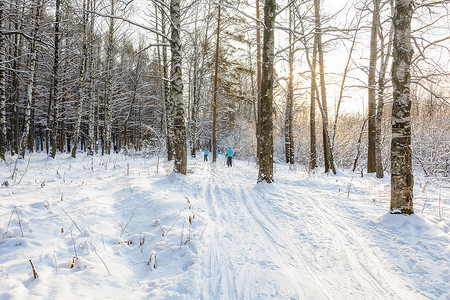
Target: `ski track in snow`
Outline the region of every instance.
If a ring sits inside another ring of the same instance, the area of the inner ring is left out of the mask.
[[[134,164],[127,156],[112,156],[108,158],[54,160],[37,157],[30,167],[22,160],[18,166],[19,178],[24,182],[1,188],[0,218],[0,300],[15,299],[300,299],[449,299],[450,257],[449,227],[447,223],[418,217],[390,217],[382,199],[386,182],[364,178],[344,176],[309,175],[304,172],[289,171],[286,166],[278,166],[274,184],[256,184],[257,167],[237,159],[231,169],[220,163],[201,163],[202,157],[190,160],[188,177],[170,174],[170,161],[158,166],[163,174],[155,174],[155,165],[140,157]],[[29,257],[36,265],[41,279],[37,282],[30,277]],[[25,233],[21,236],[16,216],[11,211],[15,206],[18,210]],[[75,246],[79,259],[75,268],[70,268]],[[5,179],[11,174],[5,169],[2,173]],[[62,208],[73,218],[74,223],[63,213]],[[379,199],[373,200],[375,193]]]
[[[256,178],[247,178],[235,168],[224,169],[221,165],[206,164],[202,168],[199,178],[203,178],[202,191],[209,215],[209,224],[207,245],[208,253],[200,254],[200,263],[204,270],[199,278],[207,277],[200,295],[200,299],[262,299],[266,298],[317,299],[335,299],[346,295],[346,299],[395,299],[414,294],[406,288],[406,284],[384,265],[370,248],[369,242],[340,216],[315,196],[324,192],[310,187],[301,189],[282,183],[275,183],[275,187],[266,185],[255,186]],[[287,203],[283,203],[283,199],[292,199]]]

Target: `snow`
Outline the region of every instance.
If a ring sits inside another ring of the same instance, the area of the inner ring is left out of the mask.
[[[258,170],[254,163],[234,159],[233,168],[227,168],[223,160],[216,163],[203,162],[203,156],[189,160],[188,176],[171,173],[172,164],[166,161],[157,165],[157,159],[122,155],[71,158],[67,155],[59,155],[54,161],[43,154],[32,154],[24,160],[16,160],[10,157],[0,165],[1,192],[0,205],[0,299],[288,299],[450,299],[450,224],[448,217],[450,186],[447,181],[434,181],[415,174],[415,216],[389,215],[389,178],[379,179],[344,171],[332,177],[318,170],[310,174],[300,170],[290,171],[288,165],[276,165],[275,184],[256,184]],[[40,278],[34,279],[30,259]]]

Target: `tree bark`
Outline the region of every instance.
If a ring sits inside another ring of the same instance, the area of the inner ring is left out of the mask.
[[[110,18],[108,38],[107,47],[107,66],[105,84],[105,96],[104,119],[104,130],[103,143],[102,154],[107,153],[109,156],[111,149],[112,125],[112,97],[113,89],[112,76],[114,65],[114,19]],[[111,0],[111,15],[114,15],[115,11],[115,0]]]
[[[371,173],[376,172],[375,145],[376,133],[375,129],[376,125],[376,76],[377,54],[377,46],[378,36],[377,32],[378,26],[380,4],[380,0],[374,0],[373,3],[374,5],[372,14],[372,18],[370,46],[369,71],[368,80],[368,150],[367,173]]]
[[[312,58],[311,75],[311,88],[310,111],[310,160],[309,169],[312,170],[317,167],[317,162],[316,139],[316,123],[315,112],[316,108],[315,105],[316,99],[319,95],[316,94],[316,90],[318,90],[317,86],[316,75],[317,53],[317,35],[314,35],[313,50]]]
[[[317,48],[319,61],[320,93],[322,101],[319,104],[319,108],[321,112],[323,124],[323,138],[324,154],[325,172],[328,173],[330,168],[335,175],[336,171],[334,164],[333,153],[328,126],[327,100],[326,95],[326,87],[324,69],[324,59],[322,39],[322,33],[320,15],[320,0],[314,0],[316,34],[317,38]],[[318,90],[315,94],[319,95]],[[320,97],[317,97],[318,102]]]
[[[6,51],[5,42],[5,35],[0,34],[0,63],[0,81],[0,159],[5,160],[6,146],[7,139],[6,136],[6,83],[6,66],[4,62],[6,61],[5,56]],[[6,15],[5,2],[1,1],[0,4],[0,30],[4,30],[4,25],[3,20],[6,19]]]
[[[292,41],[292,27],[289,33],[289,55],[288,59],[289,63],[289,76],[288,85],[286,106],[285,111],[285,153],[286,163],[289,163],[291,170],[294,163],[294,153],[293,130],[293,114],[294,92],[293,82],[294,76],[293,62],[294,60],[294,50],[295,42]],[[292,26],[292,8],[290,8],[289,15],[289,19],[290,27]]]
[[[273,80],[274,46],[274,29],[276,4],[275,0],[266,0],[264,10],[264,32],[263,55],[262,72],[261,93],[260,136],[259,173],[257,182],[262,182],[271,183],[274,181],[273,172],[273,91]]]
[[[392,46],[393,32],[393,27],[391,26],[389,32],[389,36],[387,50],[385,53],[384,46],[384,37],[380,34],[381,45],[380,57],[381,63],[378,81],[378,96],[376,118],[375,141],[375,152],[376,174],[377,178],[384,178],[384,172],[382,160],[382,119],[384,103],[385,78],[387,68],[391,53]],[[393,15],[393,1],[391,0],[391,11],[392,11],[391,15]],[[381,23],[379,19],[378,24],[381,33]],[[380,18],[380,14],[379,13],[377,18]]]
[[[59,54],[60,32],[59,28],[60,16],[60,6],[61,2],[60,0],[56,0],[55,5],[55,15],[54,38],[54,57],[52,78],[53,80],[52,87],[51,100],[53,109],[52,110],[51,135],[51,146],[50,157],[55,158],[57,150],[57,131],[58,127],[59,93],[59,58]]]
[[[21,140],[21,144],[19,152],[19,157],[24,158],[28,143],[31,123],[31,118],[33,98],[33,94],[35,83],[35,78],[36,76],[35,71],[37,64],[37,58],[36,60],[37,52],[36,45],[39,31],[41,10],[41,0],[36,0],[35,15],[33,35],[33,39],[31,43],[30,56],[30,66],[29,64],[30,72],[30,79],[27,88],[27,99],[25,111],[24,130]]]
[[[92,12],[90,17],[89,32],[88,55],[88,64],[87,66],[89,74],[89,104],[88,127],[88,148],[87,155],[93,156],[95,148],[95,111],[96,99],[95,88],[94,65],[94,51],[93,47],[94,31],[94,16]],[[94,1],[89,0],[90,6],[89,10],[93,12],[96,6]]]
[[[213,162],[216,162],[216,154],[217,144],[216,137],[217,115],[217,104],[218,84],[219,62],[219,57],[220,35],[220,24],[221,18],[220,14],[221,12],[221,8],[222,7],[218,6],[218,12],[217,27],[216,38],[215,61],[215,68],[214,83],[213,116],[213,125],[212,140],[213,144],[212,146]]]
[[[167,47],[162,47],[162,61],[161,58],[158,46],[158,55],[162,64],[162,67],[160,71],[162,77],[161,86],[161,95],[163,99],[164,127],[164,131],[166,139],[166,143],[167,157],[168,161],[174,160],[173,137],[173,103],[171,97],[171,93],[169,83],[169,64],[167,56]],[[161,7],[161,32],[166,35],[166,20],[165,13]],[[159,43],[159,37],[157,34],[157,40]]]
[[[392,125],[391,158],[391,198],[390,209],[391,213],[413,214],[413,185],[411,139],[411,120],[410,116],[411,102],[410,86],[411,80],[411,63],[413,52],[411,45],[411,20],[413,12],[413,4],[411,0],[395,0],[395,11],[393,19],[394,31],[393,58],[392,72],[393,92]]]
[[[255,100],[257,104],[257,110],[255,123],[256,125],[257,152],[257,163],[259,163],[260,157],[259,158],[260,153],[260,149],[261,145],[260,146],[261,118],[261,87],[262,77],[261,70],[262,72],[261,61],[261,32],[260,28],[262,24],[256,20],[256,32],[257,54],[257,64],[256,66],[257,70],[256,87],[256,91]],[[257,20],[261,19],[260,18],[260,0],[256,0],[256,16]]]
[[[88,53],[87,48],[87,30],[88,20],[87,5],[86,0],[83,0],[82,23],[83,32],[82,43],[81,60],[79,74],[79,91],[76,111],[75,128],[73,139],[73,146],[71,156],[76,159],[76,154],[78,147],[78,142],[82,117],[82,109],[86,94],[86,81]]]
[[[174,107],[174,138],[173,140],[175,153],[174,164],[174,172],[186,175],[187,169],[187,155],[186,134],[186,130],[184,116],[183,93],[182,72],[181,66],[182,62],[181,39],[180,41],[181,24],[180,19],[181,15],[180,6],[180,0],[171,0],[170,7],[170,12],[172,28],[170,44],[171,44],[172,57],[171,90],[171,96]]]

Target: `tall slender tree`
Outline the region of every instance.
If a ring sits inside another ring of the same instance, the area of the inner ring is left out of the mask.
[[[391,213],[413,214],[413,185],[412,162],[411,137],[411,93],[410,89],[411,79],[411,62],[413,54],[413,50],[411,44],[411,21],[413,13],[413,0],[396,0],[393,21],[394,28],[392,77],[393,87],[392,130],[391,153],[391,200],[390,205]]]
[[[376,124],[376,94],[377,90],[376,81],[377,53],[378,31],[378,25],[380,5],[380,0],[374,0],[373,5],[371,30],[370,47],[369,69],[368,80],[368,149],[367,172],[372,173],[376,172],[375,147],[375,142],[376,134],[375,130]]]
[[[36,75],[37,57],[37,41],[40,27],[41,9],[41,0],[36,0],[34,11],[35,11],[34,20],[33,37],[30,46],[30,61],[29,65],[30,77],[27,87],[27,98],[25,112],[24,126],[24,130],[21,139],[21,144],[19,152],[19,157],[24,158],[27,147],[29,140],[29,136],[31,124],[32,114],[33,95],[35,84]]]
[[[285,126],[284,130],[285,140],[285,155],[286,163],[290,163],[290,168],[292,169],[294,162],[294,152],[293,129],[293,116],[294,94],[294,88],[293,84],[294,78],[294,66],[293,68],[295,45],[295,41],[293,41],[293,36],[292,31],[295,30],[295,20],[293,20],[293,16],[292,7],[289,7],[289,24],[290,28],[289,33],[289,52],[288,56],[289,74],[287,93],[287,97],[285,111]]]
[[[317,167],[317,162],[316,139],[316,120],[315,113],[316,109],[315,102],[316,104],[316,99],[319,95],[316,94],[317,89],[318,91],[317,84],[316,68],[317,62],[317,36],[318,35],[314,34],[314,39],[313,43],[311,68],[311,79],[310,112],[310,152],[309,169],[312,170]]]
[[[96,0],[90,0],[89,3],[90,5],[89,10],[91,11],[90,16],[90,20],[88,32],[89,32],[88,55],[88,62],[87,67],[89,71],[89,95],[88,132],[88,155],[93,155],[95,150],[95,113],[96,99],[95,86],[94,63],[94,45],[93,47],[94,39],[94,13],[96,6]]]
[[[334,163],[333,152],[330,136],[328,124],[327,99],[325,77],[324,58],[324,54],[322,38],[321,18],[320,11],[320,0],[314,0],[315,24],[315,31],[317,46],[319,65],[320,91],[320,95],[321,101],[319,101],[319,92],[317,89],[316,91],[319,108],[322,116],[323,130],[322,134],[323,136],[324,158],[325,168],[325,172],[328,173],[331,169],[334,174],[336,174],[336,171]]]
[[[382,159],[382,121],[384,102],[386,79],[386,75],[388,63],[391,56],[393,33],[393,26],[390,27],[388,35],[387,49],[384,42],[386,37],[383,34],[383,30],[380,18],[380,14],[378,14],[378,20],[380,43],[381,45],[379,54],[381,63],[380,68],[378,82],[378,87],[377,91],[378,95],[377,102],[375,129],[375,152],[376,174],[377,178],[384,178],[384,171]],[[389,2],[391,9],[391,17],[393,14],[393,8],[394,10],[393,0],[390,0]]]
[[[82,116],[82,111],[83,105],[86,95],[87,64],[88,60],[88,14],[87,7],[88,5],[87,0],[83,0],[82,17],[81,23],[82,29],[82,40],[81,55],[79,73],[79,88],[76,111],[75,128],[73,138],[73,144],[71,156],[76,159],[76,154],[78,147],[78,141],[80,133],[81,122]]]
[[[219,55],[220,39],[220,35],[221,9],[220,4],[218,7],[217,5],[218,11],[217,24],[216,41],[215,64],[214,84],[213,107],[213,126],[212,139],[213,145],[212,149],[213,153],[213,162],[216,162],[217,157],[216,156],[217,142],[216,138],[217,116],[217,104],[218,84],[219,62]]]
[[[109,28],[107,42],[106,67],[105,87],[104,112],[104,128],[102,154],[110,154],[111,149],[112,127],[112,107],[113,87],[113,83],[112,76],[113,78],[114,58],[114,18],[109,18]],[[111,15],[115,14],[115,0],[111,0]]]
[[[52,111],[51,134],[51,146],[50,157],[55,158],[57,150],[57,136],[58,122],[59,100],[59,63],[60,65],[59,57],[60,35],[60,10],[61,0],[55,0],[55,14],[54,37],[54,58],[53,62],[52,83],[52,90],[50,100],[50,105],[51,103],[53,108]]]
[[[257,52],[256,61],[256,71],[257,75],[256,80],[256,92],[255,96],[256,106],[256,118],[255,122],[256,126],[257,152],[257,161],[259,164],[260,156],[259,158],[260,153],[260,149],[261,145],[260,146],[261,118],[261,88],[262,76],[261,72],[262,70],[261,63],[262,65],[261,56],[261,27],[262,23],[260,21],[260,0],[256,0],[256,48]]]
[[[0,159],[5,160],[6,146],[6,92],[6,77],[5,52],[6,54],[5,39],[6,39],[5,35],[0,33]],[[0,31],[3,31],[5,22],[3,21],[6,16],[6,11],[5,2],[1,1],[0,4]]]
[[[262,75],[261,89],[260,140],[259,167],[258,182],[272,183],[274,181],[273,170],[273,96],[274,70],[273,66],[274,62],[274,29],[276,13],[276,0],[266,0],[264,10],[264,31],[263,35],[264,39],[263,48]]]
[[[173,99],[174,111],[174,141],[175,158],[174,161],[174,172],[186,175],[187,169],[187,155],[186,134],[186,130],[184,116],[183,93],[182,70],[181,66],[182,62],[182,51],[180,34],[181,32],[181,19],[180,0],[171,0],[170,5],[171,29],[171,38],[170,42],[172,55],[171,68],[171,98]]]

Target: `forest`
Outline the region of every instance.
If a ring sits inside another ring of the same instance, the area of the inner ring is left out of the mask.
[[[254,0],[125,0],[0,0],[0,299],[416,299],[450,299],[450,224],[448,216],[450,207],[450,2],[446,0]]]
[[[242,1],[219,2],[196,0],[177,1],[61,0],[2,0],[0,12],[0,154],[25,158],[26,153],[44,152],[53,158],[60,153],[71,153],[72,157],[97,154],[109,155],[113,150],[162,156],[174,161],[175,171],[186,175],[187,155],[194,156],[201,146],[208,147],[216,162],[216,150],[222,152],[231,145],[239,157],[256,161],[260,167],[258,181],[273,182],[273,162],[283,162],[310,171],[319,168],[336,173],[336,168],[350,169],[355,172],[374,173],[380,178],[391,173],[391,157],[401,156],[390,145],[400,131],[406,134],[408,158],[398,164],[429,176],[449,177],[450,141],[449,72],[450,50],[449,5],[447,1],[398,1],[388,0],[331,2],[316,0],[246,2]],[[408,63],[406,70],[395,71]],[[395,97],[397,88],[402,97]],[[405,75],[403,81],[396,74]]]

